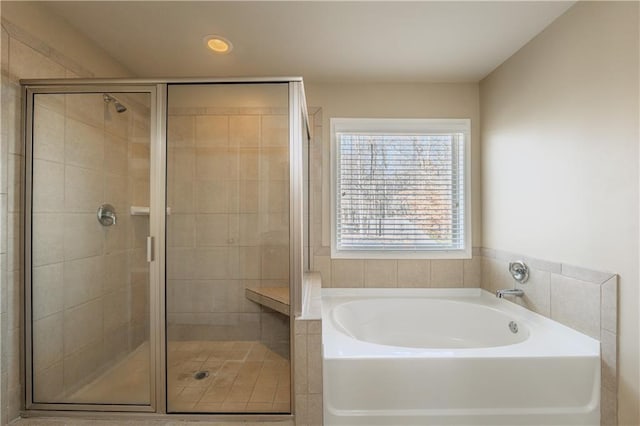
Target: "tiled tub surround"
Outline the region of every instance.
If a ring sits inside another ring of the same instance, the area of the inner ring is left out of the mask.
[[[481,264],[473,269],[481,277],[478,281],[482,288],[492,293],[501,288],[522,288],[526,295],[522,298],[509,299],[535,312],[575,329],[600,341],[601,347],[601,425],[617,425],[617,274],[599,272],[569,265],[529,258],[517,254],[485,248],[474,248],[473,264]],[[311,388],[307,378],[298,383],[298,377],[321,377],[321,336],[315,337],[306,331],[313,330],[318,333],[321,328],[321,321],[296,319],[296,365],[296,396],[300,393],[302,397],[296,399],[296,410],[301,416],[299,425],[321,425],[322,411],[322,399],[311,391],[318,391],[317,387]],[[514,260],[524,260],[530,268],[530,278],[526,284],[517,284],[508,272],[508,263]],[[330,274],[332,270],[328,267],[322,275],[324,287],[326,274]],[[397,267],[401,268],[401,261],[397,261]],[[439,261],[422,261],[431,264]]]
[[[515,298],[511,300],[535,312],[573,328],[596,339],[601,342],[601,419],[603,425],[617,425],[617,275],[559,263],[540,260],[517,254],[492,249],[482,248],[482,287],[492,293],[501,288],[521,288],[525,294],[523,298]],[[524,260],[531,270],[529,280],[523,284],[516,283],[508,272],[508,263],[515,260]]]
[[[421,288],[432,287],[455,288],[475,288],[480,287],[481,271],[481,260],[475,255],[473,259],[459,260],[420,260],[416,259],[406,260],[373,260],[351,259],[332,259],[328,256],[320,256],[316,255],[314,259],[315,271],[322,273],[322,287],[342,288],[357,287],[373,288],[378,287],[412,287]]]
[[[117,95],[129,110],[121,114],[104,102],[102,94],[40,94],[35,96],[33,162],[32,290],[34,402],[72,402],[85,400],[76,391],[140,346],[148,337],[148,274],[144,254],[145,237],[148,233],[148,218],[128,215],[131,205],[149,205],[149,109],[145,105],[144,95]],[[117,223],[109,227],[100,226],[96,218],[96,208],[105,202],[112,204],[117,212]],[[137,401],[122,400],[121,403],[149,403],[149,394]]]
[[[295,420],[296,426],[323,426],[323,402],[322,355],[322,321],[318,319],[307,319],[295,318],[294,365],[295,407]]]

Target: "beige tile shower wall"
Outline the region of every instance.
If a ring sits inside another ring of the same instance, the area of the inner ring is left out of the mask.
[[[207,339],[262,340],[272,348],[280,346],[283,354],[288,352],[288,321],[283,316],[246,299],[245,288],[288,286],[289,203],[288,122],[287,111],[251,108],[227,108],[187,109],[170,109],[168,124],[168,169],[168,202],[172,212],[168,219],[168,318],[170,339],[187,340]]]
[[[482,288],[491,292],[504,288],[520,288],[525,292],[524,297],[512,299],[513,301],[535,312],[575,329],[600,341],[601,345],[601,425],[617,425],[617,385],[618,381],[617,354],[617,313],[618,275],[595,271],[569,265],[529,258],[525,256],[491,249],[483,248],[481,260],[482,264]],[[525,284],[516,283],[508,271],[508,263],[517,260],[524,260],[530,269],[530,277]]]
[[[145,339],[145,308],[132,310],[134,294],[132,275],[146,272],[146,263],[140,264],[134,250],[142,248],[148,231],[148,217],[131,217],[128,210],[131,205],[148,205],[149,153],[149,113],[137,105],[133,96],[120,96],[129,109],[124,114],[117,114],[111,105],[105,104],[101,94],[76,94],[72,95],[36,95],[34,116],[33,237],[34,397],[37,402],[52,402],[67,397],[138,346]],[[102,202],[113,204],[119,221],[112,227],[103,227],[96,220],[95,211]],[[144,279],[134,284],[144,286]]]
[[[19,78],[41,78],[126,76],[131,74],[114,60],[106,55],[85,37],[76,32],[55,16],[50,16],[41,4],[21,2],[2,2],[1,55],[1,98],[0,167],[0,313],[0,327],[2,360],[0,371],[1,384],[0,391],[0,424],[5,424],[17,417],[22,404],[23,386],[20,376],[21,355],[22,277],[22,252],[20,244],[21,224],[21,203],[23,154],[21,124],[21,94],[18,83]],[[59,275],[53,274],[52,282],[59,279]]]
[[[22,325],[20,320],[22,313],[22,248],[20,243],[22,204],[22,170],[23,156],[21,124],[21,92],[17,82],[18,78],[41,75],[52,77],[65,77],[67,70],[44,55],[32,49],[8,33],[3,24],[2,37],[3,52],[2,71],[2,138],[1,145],[2,189],[4,201],[1,206],[2,242],[1,246],[4,250],[1,258],[2,314],[1,318],[2,352],[2,424],[18,416],[21,405],[22,386],[20,374],[21,360],[21,339]]]
[[[17,166],[21,163],[20,136],[20,91],[15,81],[9,81],[9,35],[3,27],[1,35],[2,41],[2,79],[1,98],[2,118],[0,149],[0,282],[1,314],[0,318],[1,352],[1,390],[1,423],[5,424],[11,419],[15,418],[20,406],[20,401],[18,396],[21,392],[20,373],[20,311],[19,307],[21,299],[20,274],[19,266],[21,262],[20,249],[18,240],[20,225],[16,220],[19,216],[21,200],[16,189],[20,190],[20,170]]]

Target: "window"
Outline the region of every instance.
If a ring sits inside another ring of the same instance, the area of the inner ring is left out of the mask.
[[[358,119],[332,118],[331,122],[332,150],[332,256],[339,258],[467,258],[471,256],[470,225],[469,166],[470,119]]]

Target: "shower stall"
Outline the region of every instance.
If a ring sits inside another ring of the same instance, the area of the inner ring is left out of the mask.
[[[293,414],[292,322],[299,307],[302,273],[308,260],[304,238],[304,187],[309,137],[303,86],[300,78],[176,80],[23,80],[26,101],[25,112],[25,358],[25,409],[36,411],[94,411],[193,414]]]

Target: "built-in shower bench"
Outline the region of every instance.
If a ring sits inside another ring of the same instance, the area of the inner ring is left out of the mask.
[[[288,316],[290,315],[290,305],[289,288],[285,287],[267,287],[263,288],[249,288],[245,290],[245,295],[248,299]]]

